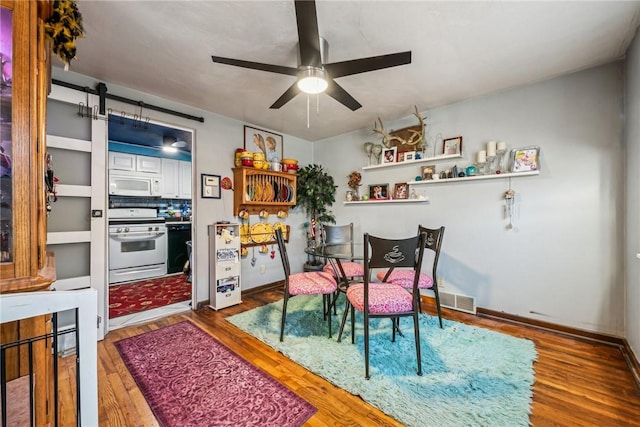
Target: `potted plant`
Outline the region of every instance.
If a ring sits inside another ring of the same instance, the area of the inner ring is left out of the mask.
[[[321,165],[313,164],[306,166],[298,171],[296,201],[296,206],[305,210],[310,220],[308,224],[308,245],[316,245],[316,239],[320,238],[319,231],[320,223],[335,223],[335,218],[333,214],[329,209],[335,201],[336,186],[333,178],[325,171]],[[321,269],[324,264],[321,260],[313,258],[308,259],[304,267],[307,270],[314,270]]]

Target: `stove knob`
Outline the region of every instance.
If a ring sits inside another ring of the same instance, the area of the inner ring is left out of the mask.
[[[159,231],[159,226],[156,226],[155,229],[155,231]]]
[[[124,230],[124,232],[129,232],[130,230],[127,226]]]
[[[118,233],[122,232],[122,228],[117,228],[116,232]]]
[[[152,231],[153,229],[153,227],[148,227],[148,231]]]

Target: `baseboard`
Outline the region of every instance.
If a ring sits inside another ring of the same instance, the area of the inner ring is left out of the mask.
[[[246,296],[261,292],[267,290],[282,288],[284,284],[282,280],[263,285],[244,290],[241,291],[241,296]],[[199,310],[209,306],[210,300],[209,299],[202,301],[198,302],[196,310]]]
[[[640,388],[640,363],[626,339],[621,337],[588,331],[533,319],[478,307],[477,312],[478,316],[496,319],[524,325],[531,327],[542,329],[590,341],[594,341],[618,347],[626,361],[629,368],[639,388]]]

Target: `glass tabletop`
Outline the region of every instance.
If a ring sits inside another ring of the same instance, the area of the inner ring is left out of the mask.
[[[305,253],[319,257],[330,258],[336,259],[363,260],[364,256],[363,244],[326,244],[328,245],[322,244],[312,248],[310,247],[305,248]]]

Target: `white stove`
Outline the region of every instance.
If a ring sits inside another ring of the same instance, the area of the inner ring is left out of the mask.
[[[109,284],[162,276],[167,275],[167,232],[164,218],[158,218],[156,209],[144,208],[117,208],[108,210],[109,226]]]

